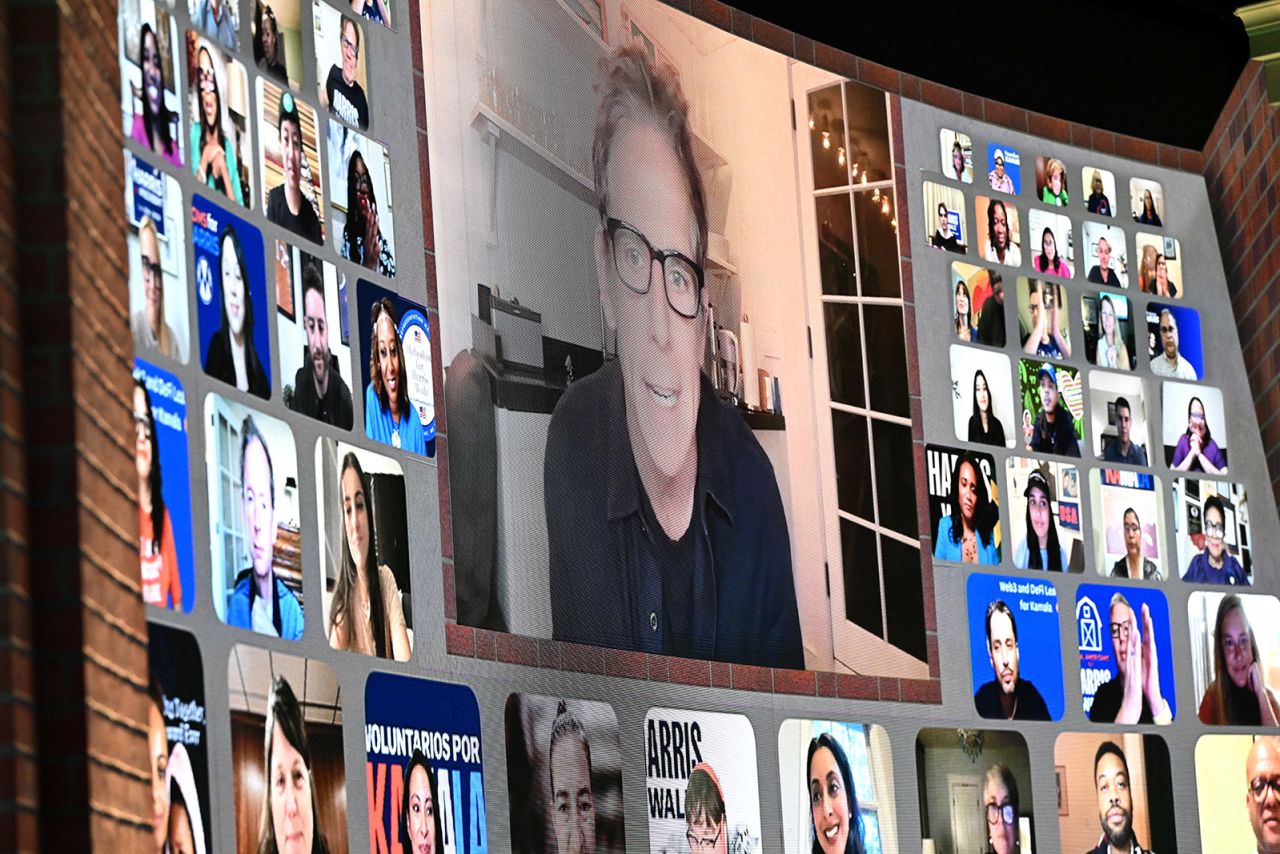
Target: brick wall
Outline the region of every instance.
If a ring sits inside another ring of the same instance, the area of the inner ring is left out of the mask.
[[[15,712],[15,737],[0,734],[22,760],[21,737],[32,729],[19,691],[34,689],[38,788],[30,770],[20,778],[19,835],[3,835],[23,848],[141,850],[149,833],[149,777],[145,746],[146,685],[145,618],[137,586],[131,430],[131,339],[127,323],[127,279],[121,203],[123,183],[117,91],[116,7],[113,0],[80,0],[73,7],[48,0],[12,0],[8,7],[11,56],[3,71],[24,83],[12,96],[11,157],[4,160],[3,177],[18,216],[12,235],[17,258],[3,269],[17,271],[16,310],[2,313],[20,322],[5,344],[20,342],[16,365],[8,348],[0,367],[19,374],[10,392],[19,404],[3,416],[25,449],[25,480],[5,481],[5,491],[26,488],[26,528],[15,528],[16,560],[7,562],[9,600],[27,605],[21,627],[26,655],[26,679],[12,679]]]
[[[1280,499],[1280,350],[1280,257],[1280,111],[1268,104],[1264,68],[1259,62],[1248,63],[1204,148],[1204,169],[1249,381],[1253,394],[1274,491]]]
[[[12,154],[14,106],[11,69],[10,8],[0,3],[0,841],[17,850],[34,850],[38,845],[38,785],[35,722],[35,688],[31,636],[26,477],[26,463],[24,447],[23,360],[16,264],[15,177]]]

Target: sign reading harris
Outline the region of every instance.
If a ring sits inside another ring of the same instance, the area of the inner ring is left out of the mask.
[[[1095,723],[1144,724],[1167,724],[1173,720],[1177,703],[1167,601],[1160,591],[1132,585],[1120,586],[1084,584],[1076,590],[1076,613],[1083,712]],[[1135,679],[1137,683],[1132,698],[1127,690]]]
[[[365,691],[366,792],[370,834],[369,849],[376,854],[415,850],[430,839],[428,850],[450,854],[488,854],[488,842],[483,780],[480,715],[474,693],[464,686],[378,673],[369,675]],[[433,808],[425,809],[428,798]]]

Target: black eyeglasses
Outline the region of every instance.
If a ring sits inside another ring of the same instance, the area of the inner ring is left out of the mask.
[[[613,217],[607,217],[606,222],[606,233],[611,245],[615,269],[622,283],[630,290],[638,294],[647,294],[651,286],[652,263],[657,260],[661,265],[666,298],[671,309],[684,318],[691,319],[698,317],[701,310],[701,293],[704,282],[704,271],[698,264],[679,252],[668,250],[655,250],[645,236],[635,228]]]
[[[988,824],[994,825],[1002,821],[1006,825],[1014,825],[1016,817],[1016,811],[1014,806],[1008,803],[1001,805],[993,803],[986,804],[986,815]]]
[[[1272,793],[1280,800],[1280,776],[1267,778],[1265,777],[1257,777],[1250,781],[1249,788],[1251,795],[1256,803],[1261,804],[1267,800],[1268,792]]]
[[[687,831],[686,836],[686,840],[691,851],[695,851],[714,850],[723,831],[723,826],[720,826],[713,837],[699,837],[691,830]]]
[[[145,255],[140,255],[140,261],[144,275],[148,276],[152,282],[158,283],[161,281],[162,269],[161,264],[154,261]]]

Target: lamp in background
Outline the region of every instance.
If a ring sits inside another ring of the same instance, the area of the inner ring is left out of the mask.
[[[984,731],[975,729],[957,728],[957,735],[960,748],[971,762],[976,762],[983,752],[985,737]]]

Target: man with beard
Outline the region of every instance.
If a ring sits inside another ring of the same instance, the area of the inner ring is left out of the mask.
[[[1120,747],[1112,741],[1105,741],[1099,747],[1095,755],[1094,779],[1098,800],[1099,817],[1103,834],[1098,846],[1088,854],[1152,854],[1148,850],[1141,847],[1132,828],[1133,805],[1129,771],[1126,758]]]
[[[1256,854],[1280,854],[1280,738],[1273,736],[1263,736],[1255,741],[1247,757],[1246,766],[1247,791],[1245,797],[1250,821],[1257,843]]]
[[[288,404],[290,409],[335,426],[350,430],[353,423],[353,404],[349,388],[340,375],[337,357],[329,350],[328,327],[322,277],[315,261],[303,255],[302,287],[304,318],[304,329],[307,343],[305,364],[295,373],[294,393]]]
[[[980,686],[974,698],[977,711],[982,717],[1016,720],[1049,720],[1051,716],[1042,695],[1030,681],[1021,678],[1019,674],[1019,653],[1016,622],[1012,611],[1006,603],[998,599],[989,604],[986,615],[987,651],[995,679]]]

